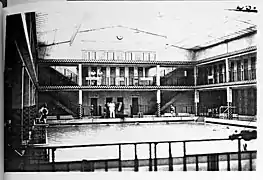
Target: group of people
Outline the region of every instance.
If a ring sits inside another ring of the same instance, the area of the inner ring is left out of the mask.
[[[123,111],[123,103],[121,102],[116,103],[116,104],[113,102],[107,102],[104,107],[103,113],[103,117],[105,118],[107,117],[111,118],[115,118],[116,116],[116,112],[119,113]]]

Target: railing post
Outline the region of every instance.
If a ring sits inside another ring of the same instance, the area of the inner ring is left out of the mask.
[[[227,157],[227,171],[230,171],[230,154],[228,152]]]
[[[151,143],[149,143],[149,171],[152,171],[152,152]]]
[[[154,143],[154,171],[157,171],[157,143]]]
[[[183,171],[187,171],[186,160],[186,143],[184,140],[183,145]]]
[[[198,159],[198,155],[196,155],[195,159],[196,157],[196,171],[199,171],[199,164]]]
[[[52,151],[52,170],[54,173],[55,169],[55,150],[57,150],[53,148],[51,149]]]
[[[119,171],[122,171],[122,167],[121,156],[121,144],[119,144]]]
[[[106,159],[105,164],[105,172],[109,171],[108,170],[108,161]]]
[[[173,171],[173,161],[171,147],[171,142],[169,142],[169,171]]]
[[[241,140],[242,139],[238,138],[238,171],[242,171],[241,158]]]
[[[137,146],[135,143],[134,146],[135,150],[134,148],[135,153],[134,166],[134,171],[137,172],[138,172],[139,168],[139,166],[138,168],[139,164],[137,156]]]
[[[254,171],[253,170],[252,164],[253,166],[252,157],[252,152],[250,152],[250,154],[248,155],[250,155],[249,159],[250,163],[250,171]]]

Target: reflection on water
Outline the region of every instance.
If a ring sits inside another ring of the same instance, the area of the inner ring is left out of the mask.
[[[87,125],[71,126],[49,127],[48,130],[48,140],[49,144],[95,144],[106,143],[129,142],[152,141],[181,140],[198,139],[221,138],[226,138],[236,130],[240,131],[244,128],[205,124],[195,123],[179,123],[167,124],[164,123],[160,124],[142,124],[138,125],[132,124],[104,125]],[[114,147],[87,148],[69,149],[56,151],[56,160],[79,160],[86,159],[109,158],[118,158],[118,152],[117,147],[113,146]],[[188,153],[202,153],[207,152],[230,151],[237,151],[237,142],[217,142],[201,143],[189,143],[187,149]],[[129,147],[127,146],[123,148],[122,158],[133,158],[134,152],[133,153],[134,147]],[[158,147],[158,157],[167,157],[168,149],[167,144],[160,144]],[[148,151],[149,147],[146,145],[140,145],[138,148],[139,157],[148,157]],[[172,146],[173,151],[173,155],[182,155],[182,144],[177,143]],[[248,147],[252,147],[250,141]]]

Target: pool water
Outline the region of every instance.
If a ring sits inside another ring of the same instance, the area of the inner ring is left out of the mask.
[[[226,138],[236,130],[240,131],[245,128],[199,123],[173,123],[167,124],[163,123],[155,124],[142,124],[138,125],[132,124],[102,125],[88,125],[66,126],[49,127],[47,134],[49,144],[62,145],[96,144],[107,143],[135,142],[160,141],[168,141],[201,139]],[[112,146],[110,147],[95,147],[66,149],[60,149],[56,150],[56,161],[73,161],[87,159],[103,159],[118,158],[118,146]],[[186,153],[189,154],[205,153],[222,152],[237,151],[237,141],[219,141],[215,142],[195,142],[187,143],[186,148]],[[122,159],[134,159],[134,145],[126,145],[122,147]],[[138,158],[149,158],[149,145],[137,145]],[[168,144],[157,144],[157,157],[168,157]],[[182,143],[174,143],[172,146],[172,153],[174,157],[183,155],[183,148]],[[248,146],[247,150],[256,150],[255,140],[247,142]]]

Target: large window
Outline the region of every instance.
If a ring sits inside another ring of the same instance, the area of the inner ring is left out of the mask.
[[[96,59],[99,60],[103,59],[107,59],[107,53],[104,51],[97,51],[96,54]]]

